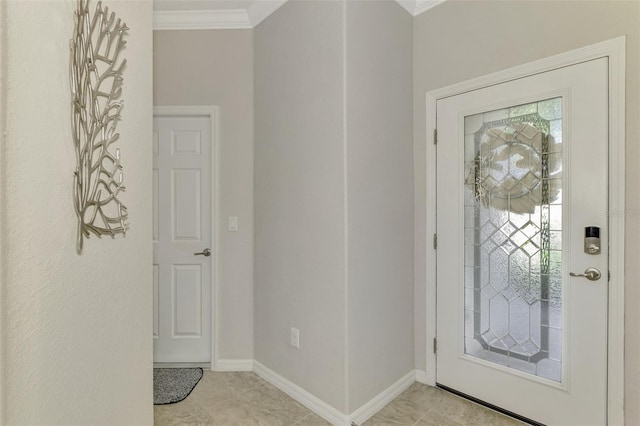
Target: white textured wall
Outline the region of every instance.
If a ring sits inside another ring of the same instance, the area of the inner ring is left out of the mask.
[[[253,36],[251,30],[199,30],[195,31],[154,31],[154,105],[216,105],[220,107],[220,122],[218,186],[219,214],[218,233],[220,248],[217,267],[217,305],[214,310],[217,320],[216,332],[217,352],[220,359],[253,359]],[[240,229],[236,232],[228,232],[228,216],[238,216]]]
[[[108,1],[109,5],[131,28],[124,56],[129,60],[125,73],[123,119],[118,128],[127,190],[122,199],[129,208],[131,229],[126,238],[85,239],[83,255],[76,254],[76,219],[72,202],[72,173],[75,167],[74,149],[70,131],[69,40],[72,36],[75,1],[7,1],[2,16],[3,44],[8,60],[3,70],[2,99],[6,106],[2,158],[2,246],[3,294],[2,307],[4,412],[1,424],[138,424],[152,424],[152,338],[151,215],[152,41],[150,1]]]
[[[334,1],[315,2],[289,1],[254,29],[255,69],[255,359],[341,411],[345,409],[345,290],[343,120],[342,3]],[[300,329],[300,350],[289,346],[289,327]]]
[[[626,210],[631,213],[626,218],[626,270],[625,411],[627,425],[640,424],[640,286],[640,271],[635,267],[640,261],[636,243],[640,237],[640,195],[637,188],[640,184],[640,171],[637,166],[640,155],[640,113],[639,106],[640,76],[640,1],[555,1],[542,3],[538,1],[462,1],[450,0],[414,18],[414,124],[415,146],[414,154],[416,206],[415,213],[415,246],[416,314],[415,343],[417,368],[424,369],[426,357],[425,302],[425,221],[426,207],[425,202],[426,150],[425,146],[426,112],[425,93],[431,90],[623,35],[627,35],[626,103],[626,173]]]
[[[413,181],[412,86],[412,17],[393,0],[380,1],[347,1],[346,6],[346,69],[348,228],[348,302],[349,409],[353,412],[414,368],[413,335],[413,212],[414,204]]]

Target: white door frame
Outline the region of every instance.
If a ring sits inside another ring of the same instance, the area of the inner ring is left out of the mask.
[[[608,394],[607,409],[608,425],[624,424],[624,302],[625,182],[625,43],[626,37],[617,38],[543,59],[432,91],[426,93],[427,119],[426,158],[427,177],[426,182],[426,203],[427,207],[426,228],[426,250],[426,329],[427,335],[426,362],[427,384],[434,386],[436,382],[436,357],[431,345],[436,336],[436,254],[431,241],[436,232],[436,147],[434,143],[436,124],[436,102],[440,99],[539,73],[607,56],[609,60],[609,208],[609,266],[610,270],[608,314]]]
[[[216,305],[217,297],[217,293],[219,248],[218,229],[216,225],[218,224],[219,213],[218,209],[219,203],[218,177],[219,169],[218,165],[219,133],[219,106],[154,106],[153,112],[154,117],[171,116],[205,116],[209,117],[211,126],[211,165],[212,169],[211,178],[211,214],[212,243],[213,241],[212,254],[211,295],[211,352],[210,369],[214,371],[218,361],[217,344],[217,316],[218,310]]]

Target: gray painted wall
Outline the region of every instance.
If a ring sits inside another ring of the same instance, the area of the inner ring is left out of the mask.
[[[218,255],[217,310],[217,351],[220,359],[253,359],[253,70],[253,38],[251,30],[200,30],[196,31],[154,31],[154,105],[216,105],[220,107],[220,120],[218,171],[219,222],[217,226],[220,248]],[[228,216],[239,216],[239,231],[228,232]]]
[[[640,119],[639,101],[640,57],[640,3],[636,1],[591,1],[587,2],[559,1],[548,2],[460,1],[450,0],[414,18],[414,124],[415,146],[414,152],[416,205],[415,210],[415,271],[416,293],[415,303],[416,319],[415,335],[416,367],[424,370],[426,357],[425,302],[425,217],[426,213],[425,196],[426,157],[425,144],[426,114],[425,93],[431,90],[623,35],[627,35],[626,106],[626,174],[626,208],[631,214],[626,217],[626,356],[625,367],[626,381],[625,408],[627,424],[640,424],[640,298],[640,271],[633,267],[640,262],[639,251],[634,247],[640,236],[640,195],[637,190],[640,185],[640,171],[637,166],[640,153],[639,135]]]
[[[256,213],[255,264],[255,301],[256,359],[346,414],[355,410],[413,369],[413,283],[412,84],[412,18],[392,0],[380,2],[289,2],[255,29],[255,209]],[[288,347],[290,326],[300,328],[301,350]]]
[[[353,412],[414,368],[413,341],[413,211],[412,58],[412,17],[393,0],[372,2],[348,1],[346,8],[347,194],[348,204],[348,302],[349,409]]]
[[[254,29],[255,69],[255,359],[339,410],[345,411],[345,246],[345,218],[343,146],[343,72],[342,2],[319,2],[290,1]],[[289,346],[289,327],[300,329],[300,350]]]

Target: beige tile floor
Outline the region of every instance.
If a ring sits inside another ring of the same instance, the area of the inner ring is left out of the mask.
[[[180,403],[154,407],[155,425],[163,426],[184,425],[199,425],[278,426],[282,425],[311,426],[328,425],[330,424],[254,373],[222,372],[205,371],[204,376],[190,395]],[[499,426],[516,425],[520,423],[512,419],[438,389],[415,383],[411,387],[366,422],[363,426],[392,425],[444,425],[458,426],[463,425],[492,425]]]
[[[363,425],[367,426],[390,425],[447,426],[478,425],[505,426],[524,424],[516,420],[439,389],[418,383],[414,383],[411,387],[379,411]]]

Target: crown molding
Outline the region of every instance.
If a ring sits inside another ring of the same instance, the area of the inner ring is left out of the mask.
[[[288,0],[262,0],[253,2],[247,9],[217,10],[192,10],[170,11],[154,11],[153,16],[153,30],[191,30],[214,29],[250,29],[255,27],[284,4]],[[414,17],[444,2],[446,0],[397,0],[395,1]]]
[[[446,0],[417,0],[413,14],[412,14],[414,17],[440,4],[444,2]]]
[[[416,8],[416,0],[396,0],[397,3],[404,8],[407,12],[413,16]]]
[[[271,0],[267,1],[263,0],[253,2],[247,10],[249,19],[252,27],[255,27],[279,8],[287,2],[287,0]]]
[[[192,30],[215,29],[249,29],[253,28],[249,16],[248,11],[244,9],[235,9],[231,10],[195,10],[173,11],[155,11],[153,14],[153,30]]]
[[[397,0],[395,1],[414,17],[440,4],[446,0]]]

